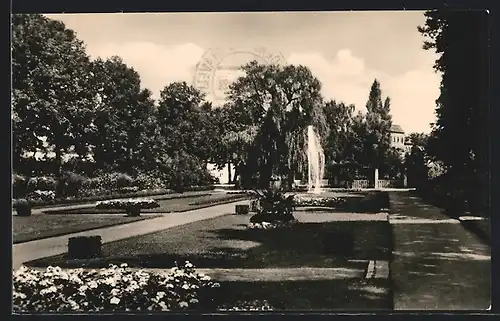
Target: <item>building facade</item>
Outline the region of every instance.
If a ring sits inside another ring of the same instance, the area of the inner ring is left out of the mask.
[[[403,156],[407,153],[411,152],[412,145],[407,141],[407,138],[403,129],[399,125],[393,124],[391,127],[390,131],[391,141],[391,146],[400,150]]]

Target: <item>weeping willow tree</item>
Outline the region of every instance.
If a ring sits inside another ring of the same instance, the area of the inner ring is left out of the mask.
[[[307,67],[290,65],[286,66],[270,65],[262,65],[254,61],[242,67],[245,75],[239,78],[230,86],[229,99],[235,106],[239,106],[244,110],[241,114],[246,121],[245,129],[230,136],[233,142],[241,142],[244,136],[247,141],[246,165],[247,173],[250,169],[258,178],[258,182],[261,187],[268,187],[273,177],[286,178],[289,185],[291,185],[297,173],[303,173],[306,168],[306,130],[308,125],[313,125],[321,137],[325,137],[328,131],[322,106],[322,99],[320,94],[321,86],[319,80],[315,78]]]

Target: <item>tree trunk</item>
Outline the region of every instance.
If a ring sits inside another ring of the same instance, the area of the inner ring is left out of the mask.
[[[287,188],[288,190],[292,190],[293,185],[295,178],[295,171],[291,169],[288,171],[287,178]]]
[[[62,172],[62,152],[60,147],[56,144],[55,149],[55,158],[56,174],[56,184],[55,197],[57,198],[61,197],[63,193]]]
[[[231,165],[231,161],[228,161],[227,165],[228,167],[228,184],[231,184],[232,182],[232,176]]]

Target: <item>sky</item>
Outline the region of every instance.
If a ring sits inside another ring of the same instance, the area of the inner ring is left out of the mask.
[[[434,72],[432,67],[437,56],[434,52],[422,50],[424,38],[417,30],[417,26],[425,23],[422,11],[375,11],[347,12],[192,13],[88,14],[60,14],[47,16],[64,22],[86,45],[87,51],[92,58],[107,58],[117,54],[140,74],[143,87],[149,88],[158,99],[160,90],[173,81],[185,81],[194,85],[207,94],[207,99],[219,105],[224,99],[224,84],[239,75],[233,68],[254,59],[263,62],[274,62],[307,66],[322,83],[322,93],[325,98],[356,105],[356,109],[364,111],[371,84],[376,79],[380,80],[383,97],[390,97],[393,123],[398,124],[407,132],[430,132],[430,123],[435,121],[435,101],[439,94],[440,75]],[[214,63],[212,69],[204,69],[210,62]]]

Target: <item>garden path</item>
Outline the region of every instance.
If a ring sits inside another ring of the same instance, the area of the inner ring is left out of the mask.
[[[17,269],[25,262],[41,258],[62,254],[67,251],[67,245],[69,237],[101,235],[103,243],[112,242],[118,240],[140,235],[146,234],[193,222],[212,218],[230,213],[234,213],[234,206],[237,204],[249,204],[249,200],[245,200],[201,209],[178,213],[169,213],[161,217],[98,229],[86,231],[55,237],[49,238],[23,243],[13,245],[12,262],[13,269]]]
[[[391,211],[389,218],[392,228],[394,241],[393,258],[390,268],[394,289],[394,310],[486,310],[490,307],[491,267],[491,248],[463,226],[459,220],[451,219],[438,208],[427,204],[422,199],[407,191],[390,191]]]

